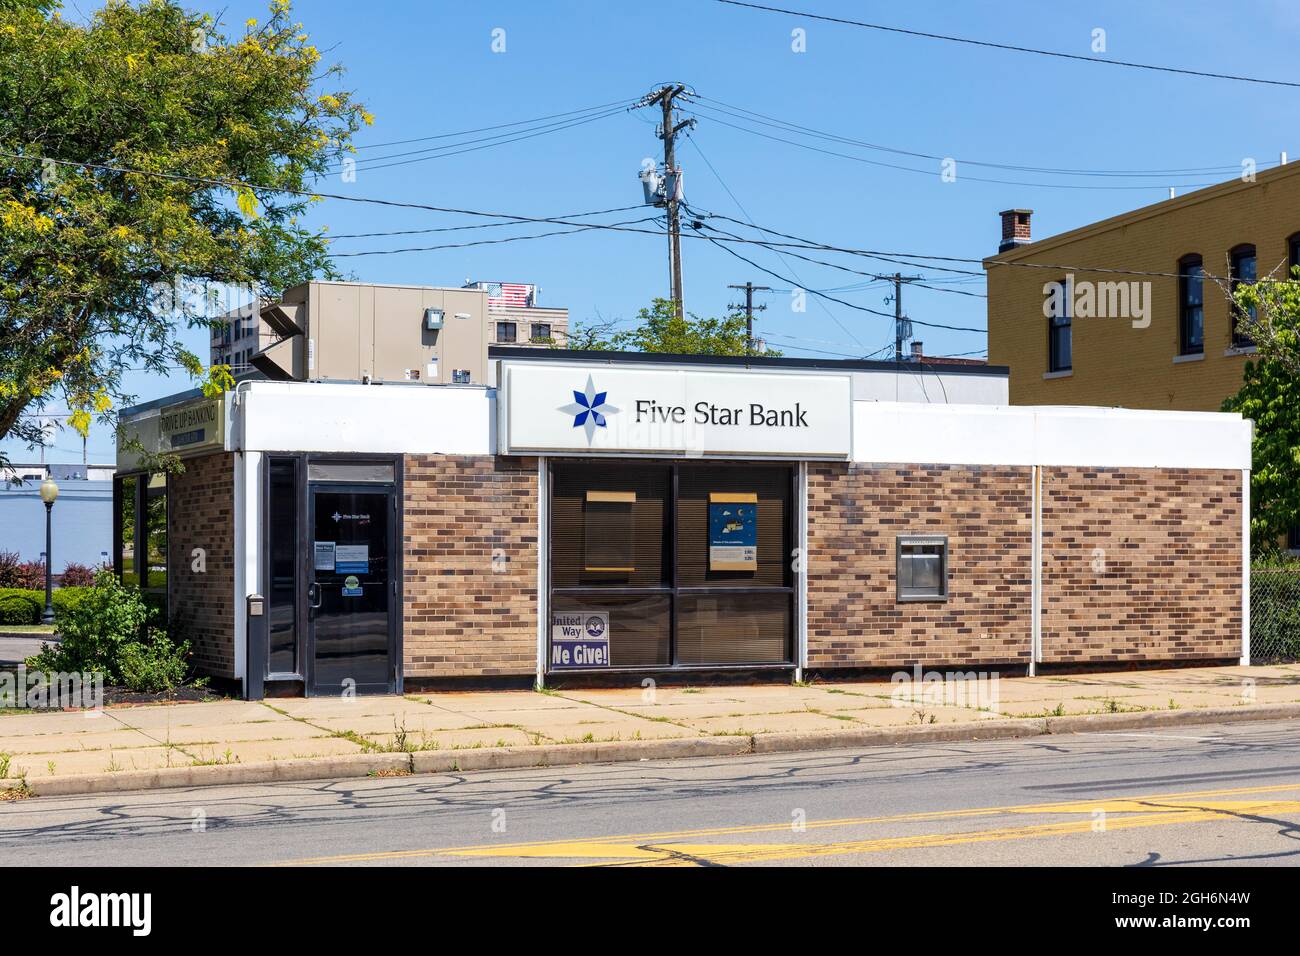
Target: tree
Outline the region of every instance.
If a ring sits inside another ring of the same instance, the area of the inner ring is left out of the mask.
[[[214,391],[229,383],[228,369],[209,370],[177,340],[182,324],[213,324],[185,295],[160,297],[160,290],[239,285],[254,295],[270,295],[314,276],[335,277],[322,235],[299,224],[313,197],[302,194],[346,152],[355,131],[372,119],[349,92],[337,89],[341,67],[326,66],[292,17],[288,0],[273,0],[267,20],[250,19],[229,38],[211,16],[184,10],[171,0],[110,1],[84,25],[63,21],[48,0],[0,0],[0,439],[15,437],[35,445],[41,436],[34,413],[61,397],[72,412],[68,423],[84,436],[94,415],[107,422],[122,399],[121,373],[130,366],[160,372],[179,365]]]
[[[1241,390],[1222,404],[1223,411],[1236,412],[1254,421],[1251,488],[1253,550],[1259,555],[1272,552],[1289,529],[1300,524],[1300,350],[1297,346],[1297,331],[1300,327],[1300,281],[1265,280],[1255,284],[1239,286],[1232,299],[1244,331],[1257,342],[1258,360],[1246,363]]]
[[[720,318],[702,318],[692,313],[679,315],[670,299],[654,298],[650,307],[639,310],[637,327],[609,334],[612,323],[578,328],[570,335],[568,347],[592,350],[619,350],[661,353],[734,356],[757,355],[758,351],[749,347],[745,315],[733,314]],[[780,352],[768,350],[761,354],[780,356]]]

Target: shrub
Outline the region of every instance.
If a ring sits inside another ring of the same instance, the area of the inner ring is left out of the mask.
[[[18,563],[15,568],[12,586],[18,588],[44,591],[45,583],[45,566],[44,562],[33,560]]]
[[[0,550],[0,589],[14,588],[18,586],[18,568],[22,563],[17,552]]]
[[[35,669],[58,671],[100,671],[108,683],[120,682],[119,660],[122,646],[141,640],[144,635],[146,626],[153,616],[138,589],[124,587],[110,573],[101,573],[96,579],[94,586],[83,590],[81,599],[66,605],[63,613],[57,616],[57,626],[62,639],[59,645],[49,645],[28,663]]]
[[[168,691],[183,683],[187,673],[190,650],[189,642],[173,643],[164,632],[154,630],[145,641],[130,643],[122,646],[119,663],[122,684],[133,690],[141,692],[155,692]]]
[[[41,652],[27,661],[28,668],[50,671],[103,673],[105,682],[145,692],[168,690],[182,683],[188,673],[189,642],[173,643],[160,625],[161,615],[138,588],[123,586],[109,570],[96,575],[93,586],[86,588],[65,588],[55,592],[56,622],[62,639],[59,645],[45,645]],[[66,593],[61,608],[58,596]]]
[[[88,587],[94,584],[96,571],[80,563],[73,562],[66,565],[60,580],[60,587]]]
[[[33,625],[39,623],[43,607],[36,600],[24,593],[10,593],[0,599],[0,625]]]

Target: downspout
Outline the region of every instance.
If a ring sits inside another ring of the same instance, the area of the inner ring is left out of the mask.
[[[1037,675],[1037,665],[1041,662],[1042,652],[1042,512],[1042,477],[1041,466],[1033,465],[1032,471],[1031,518],[1031,656],[1027,675],[1032,677]]]
[[[547,648],[547,624],[549,617],[549,574],[548,561],[550,537],[549,532],[549,511],[548,458],[538,456],[538,467],[537,585],[536,589],[537,637],[537,648],[535,688],[541,691],[545,686],[545,671]]]
[[[1242,648],[1240,666],[1249,666],[1251,662],[1251,541],[1250,526],[1251,502],[1250,469],[1242,469]]]

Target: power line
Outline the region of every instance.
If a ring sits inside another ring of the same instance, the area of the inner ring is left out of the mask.
[[[917,173],[921,176],[936,176],[935,170],[919,168],[869,159],[865,156],[860,156],[799,142],[795,139],[788,139],[728,122],[706,112],[704,117],[712,122],[757,137],[815,152],[885,169],[896,169],[906,173]],[[1145,183],[1141,186],[1134,183],[1123,183],[1119,185],[1094,185],[1090,183],[1066,182],[1029,182],[1022,179],[998,179],[986,176],[968,176],[961,174],[953,182],[986,182],[1001,186],[1024,186],[1036,189],[1113,190],[1154,190],[1167,189],[1160,183]],[[1203,189],[1216,183],[1198,182],[1194,183],[1182,183],[1183,189]],[[695,109],[699,110],[699,104],[695,104]]]
[[[484,138],[497,142],[471,141],[465,143],[479,142],[483,145],[471,146],[462,143],[377,157],[356,166],[356,172],[372,171],[439,159],[523,141],[551,133],[563,131],[623,113],[623,109],[619,108],[600,113],[593,116],[552,125],[532,131],[520,131],[520,135],[510,134],[509,138],[495,137]],[[377,162],[380,160],[416,154],[433,154],[420,155],[413,159],[402,159],[392,162]],[[326,171],[326,175],[340,172],[348,166],[345,162]]]
[[[328,254],[333,258],[357,257],[434,251],[506,243],[572,234],[608,226],[641,223],[660,219],[656,215],[610,224],[592,224],[580,225],[576,228],[557,230],[545,233],[480,240],[420,247],[411,247],[396,249],[368,250]]]
[[[662,236],[662,231],[638,228],[628,225],[581,223],[554,217],[534,217],[363,196],[259,185],[236,180],[226,180],[83,161],[60,159],[0,151],[0,157],[31,163],[48,162],[64,166],[157,178],[236,191],[245,190],[305,198],[331,199],[346,202],[531,223],[577,226],[635,234]],[[753,245],[771,249],[808,249],[834,252],[962,275],[983,276],[981,271],[909,261],[919,259],[1000,267],[1033,268],[1154,277],[1185,278],[1185,274],[1080,265],[1045,263],[977,258],[851,248],[816,242],[754,225],[759,231],[796,240],[792,243],[735,238],[718,239],[714,237],[685,233],[687,237],[718,243],[733,243]],[[715,217],[746,225],[738,220],[714,213]],[[1203,273],[1204,278],[1221,280],[1227,277]]]
[[[749,220],[752,226],[753,219],[727,184],[692,135],[688,132],[687,137],[712,174],[745,217]],[[842,331],[860,347],[865,348],[863,344],[844,322],[827,307],[824,301],[819,298],[817,302],[819,307]],[[800,286],[805,284],[797,271],[791,268],[791,272]],[[785,254],[778,250],[772,250],[785,264],[789,267]]]
[[[1300,88],[1300,82],[1277,80],[1233,74],[1211,72],[1094,57],[936,33],[915,30],[834,17],[734,0],[717,0],[725,4],[757,10],[804,17],[810,19],[923,38],[941,40],[975,46],[1097,64],[1199,77],[1295,88]]]
[[[793,284],[792,280],[760,265],[709,236],[702,236],[707,240],[737,258],[755,268],[779,280]],[[888,318],[895,319],[894,315],[832,296],[820,290],[814,289],[805,289],[810,293],[853,309]],[[947,330],[972,332],[987,334],[987,329],[956,326],[912,319],[913,324]]]
[[[631,97],[589,107],[519,121],[460,131],[364,145],[355,147],[358,151],[363,150],[389,147],[433,140],[451,138],[513,127],[526,126],[555,119],[593,112],[615,106],[630,106],[634,101]]]
[[[330,241],[346,239],[387,237],[393,236],[436,233],[506,227],[521,224],[526,224],[526,220],[483,223],[409,230],[394,230],[364,233],[326,235]],[[564,215],[556,218],[569,219],[578,219],[618,212],[622,212],[644,208],[644,203],[626,206]]]
[[[1239,165],[1167,169],[1123,170],[1044,167],[973,160],[903,149],[864,141],[791,122],[703,95],[696,97],[715,105],[705,107],[736,118],[787,131],[796,131],[833,142],[914,158],[942,161],[950,158],[961,164],[1012,171],[1036,173],[1046,175],[1065,175],[1132,178],[1207,175],[1239,171]]]

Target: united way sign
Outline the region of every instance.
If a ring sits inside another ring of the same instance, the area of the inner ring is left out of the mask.
[[[726,457],[808,459],[848,459],[851,453],[852,429],[851,381],[848,375],[741,369],[646,368],[592,363],[519,362],[502,362],[498,400],[498,447],[501,454],[661,455],[679,457]]]

